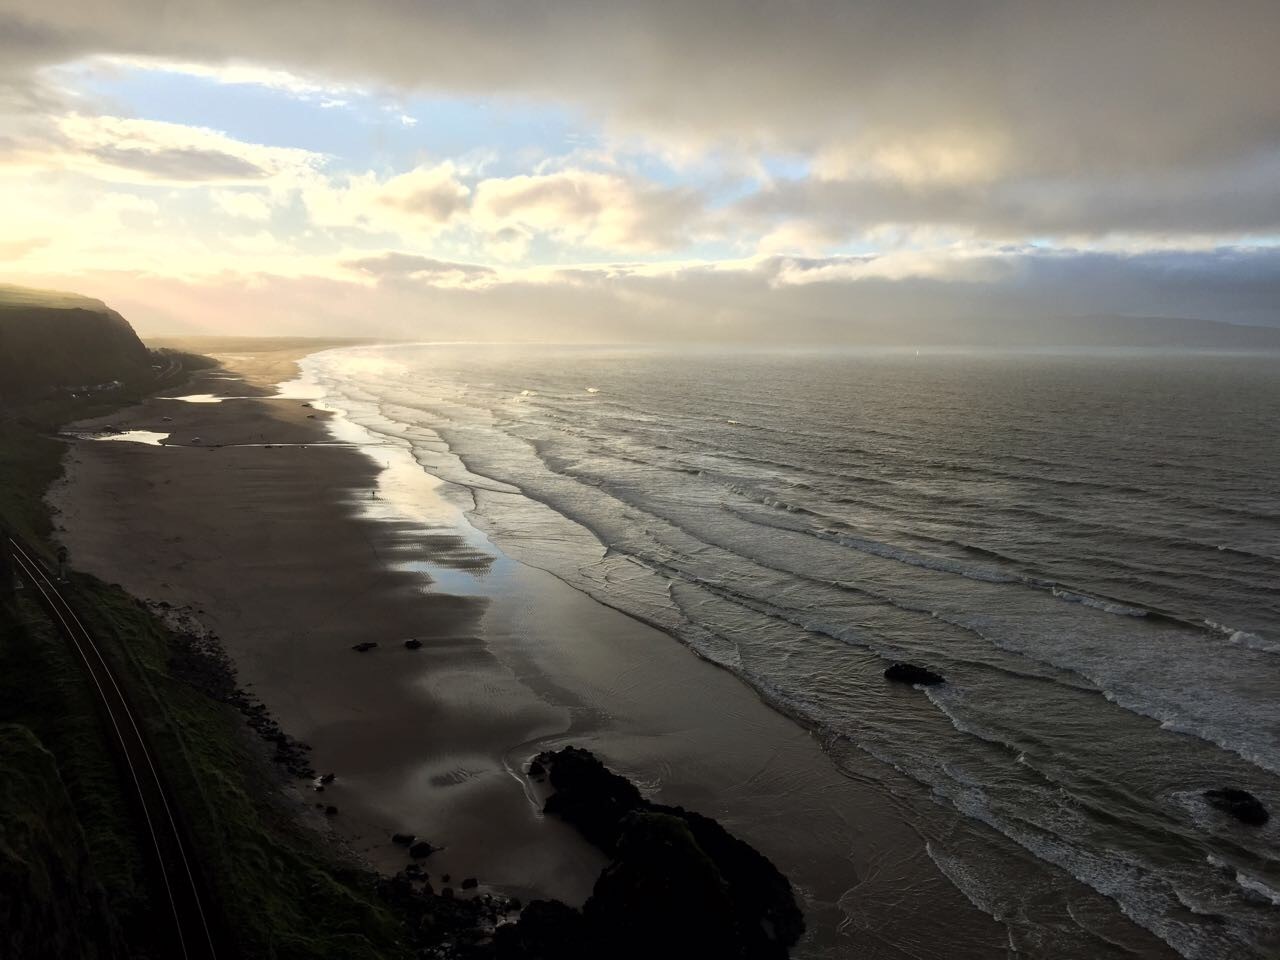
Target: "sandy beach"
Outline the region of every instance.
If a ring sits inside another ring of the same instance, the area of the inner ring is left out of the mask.
[[[65,479],[51,495],[72,565],[120,585],[138,597],[185,607],[223,642],[245,683],[292,735],[311,745],[316,770],[337,776],[321,795],[304,790],[305,803],[333,804],[339,812],[327,821],[335,837],[377,868],[393,872],[406,862],[390,833],[414,833],[443,848],[425,864],[433,878],[445,874],[522,897],[551,896],[581,904],[603,863],[601,856],[568,827],[542,815],[523,768],[538,750],[570,743],[588,747],[663,803],[681,804],[716,817],[771,858],[798,888],[809,928],[796,957],[985,957],[1004,954],[1006,932],[948,882],[927,855],[924,839],[891,795],[837,772],[811,734],[761,702],[747,686],[663,634],[508,556],[470,525],[446,485],[423,471],[400,448],[369,446],[355,425],[337,423],[298,392],[274,397],[273,384],[290,377],[295,359],[324,344],[205,344],[225,365],[200,376],[184,392],[213,402],[157,398],[106,419],[116,428],[167,434],[163,444],[72,440]],[[361,654],[351,647],[368,641],[378,646]]]

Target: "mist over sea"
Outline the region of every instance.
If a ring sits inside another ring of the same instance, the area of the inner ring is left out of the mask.
[[[1055,870],[1066,871],[1188,958],[1275,957],[1280,945],[1280,357],[1256,355],[861,353],[761,354],[555,347],[391,346],[320,353],[303,363],[332,406],[388,441],[409,444],[423,468],[453,483],[475,521],[504,551],[665,630],[750,683],[763,697],[822,737],[833,763],[882,783],[888,801],[911,809],[937,865],[975,903],[1009,927],[1011,948],[1052,956],[1124,956],[1124,949],[1084,900],[1064,903],[1048,894]],[[1248,828],[1205,806],[1203,790],[1234,785],[1255,793],[1276,815],[1265,828]],[[942,672],[950,683],[926,692],[886,684],[881,672],[899,658]]]

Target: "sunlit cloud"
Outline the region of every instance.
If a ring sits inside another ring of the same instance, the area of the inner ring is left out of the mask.
[[[170,320],[184,289],[325,291],[334,304],[392,304],[407,317],[445,306],[485,322],[550,324],[543,311],[638,319],[648,309],[762,337],[761,325],[824,315],[828,329],[856,315],[943,316],[1009,303],[1010,316],[1059,309],[1059,277],[1078,275],[1094,285],[1089,310],[1200,311],[1199,315],[1280,324],[1255,295],[1270,282],[1280,230],[1280,14],[1274,4],[1230,1],[1225,9],[1173,0],[1158,20],[1135,10],[1041,3],[961,7],[939,0],[881,11],[836,1],[748,8],[723,0],[683,8],[605,1],[586,16],[571,4],[350,4],[317,0],[303,12],[238,0],[216,0],[161,18],[142,0],[120,0],[109,13],[72,0],[0,3],[0,266],[34,283],[113,276],[166,285],[165,307],[138,305]],[[1180,281],[1193,274],[1202,283],[1190,297]],[[353,311],[371,326],[376,309]]]

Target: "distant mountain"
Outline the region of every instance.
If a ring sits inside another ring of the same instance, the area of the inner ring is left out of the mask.
[[[125,319],[98,300],[67,293],[0,285],[0,399],[15,401],[43,396],[59,390],[139,380],[150,375],[151,355]]]

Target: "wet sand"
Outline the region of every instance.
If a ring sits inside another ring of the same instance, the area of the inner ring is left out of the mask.
[[[444,872],[524,897],[554,896],[579,904],[588,894],[603,859],[570,829],[541,815],[522,768],[538,750],[570,742],[590,748],[661,802],[682,804],[715,817],[773,859],[799,889],[810,928],[795,957],[990,957],[1006,953],[1005,929],[968,902],[934,867],[919,833],[891,794],[839,773],[811,734],[761,702],[745,685],[660,632],[582,595],[549,574],[510,559],[469,524],[447,486],[421,470],[400,447],[370,445],[359,429],[306,405],[302,396],[260,397],[310,345],[240,345],[183,393],[248,397],[205,404],[157,398],[106,419],[119,428],[169,433],[164,445],[73,440],[66,479],[52,494],[72,565],[123,586],[135,596],[189,607],[221,638],[245,682],[290,733],[312,745],[315,767],[338,778],[323,794],[306,796],[339,807],[330,829],[373,865],[392,872],[406,863],[404,851],[388,842],[391,832],[413,832],[445,848],[425,863],[435,882]],[[379,644],[365,654],[350,649],[364,640]]]

